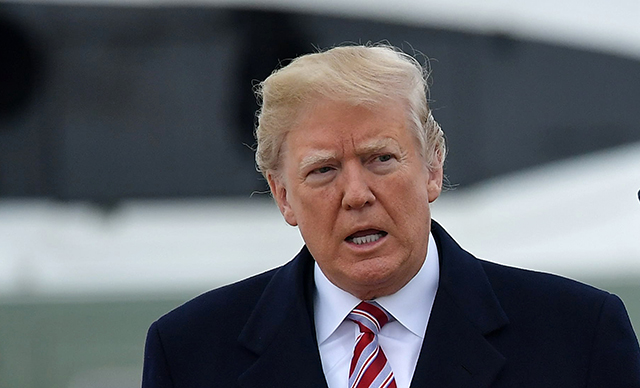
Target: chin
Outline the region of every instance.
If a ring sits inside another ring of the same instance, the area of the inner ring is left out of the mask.
[[[349,273],[344,275],[346,290],[361,299],[370,299],[391,294],[403,287],[402,281],[397,275],[401,270],[398,265],[393,265],[386,262],[377,262],[373,259],[360,262],[358,268],[353,268]]]

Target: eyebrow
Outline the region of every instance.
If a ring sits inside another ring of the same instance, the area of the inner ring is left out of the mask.
[[[302,171],[306,170],[312,166],[325,163],[325,162],[336,159],[337,157],[336,153],[332,151],[324,150],[319,150],[314,153],[303,158],[299,166],[299,170]]]
[[[376,139],[361,145],[357,147],[356,152],[359,155],[369,155],[380,151],[388,147],[393,146],[397,146],[397,142],[391,138],[384,138],[382,139]]]
[[[302,159],[299,165],[299,171],[305,171],[313,166],[320,165],[332,160],[338,159],[338,157],[336,152],[328,150],[317,150],[312,154],[307,156]],[[397,142],[391,138],[386,138],[382,139],[376,139],[358,146],[355,153],[360,156],[373,154],[382,150],[387,147],[397,145]]]

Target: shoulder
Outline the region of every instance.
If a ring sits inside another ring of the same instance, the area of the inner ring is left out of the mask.
[[[590,386],[637,386],[627,384],[631,381],[640,382],[640,349],[625,307],[620,298],[608,292],[574,280],[551,274],[515,268],[479,260],[501,306],[510,322],[503,336],[513,339],[527,351],[521,353],[518,346],[504,351],[514,359],[522,359],[522,363],[538,360],[536,365],[541,365],[540,373],[558,365],[571,363],[589,371],[588,378]]]
[[[226,338],[235,340],[244,326],[253,314],[262,308],[271,309],[270,314],[275,314],[275,311],[290,303],[299,294],[291,290],[302,290],[306,274],[312,259],[304,247],[292,260],[282,266],[248,278],[207,292],[189,301],[169,312],[157,320],[153,325],[163,338],[168,338],[184,340],[191,338],[195,339],[210,336],[216,341]],[[222,337],[220,332],[225,333]]]
[[[254,361],[255,353],[241,340],[248,327],[262,327],[261,335],[271,335],[289,310],[300,303],[306,271],[312,259],[305,248],[295,258],[283,266],[207,292],[185,303],[161,317],[150,326],[147,335],[143,373],[143,387],[201,386],[203,381],[218,381],[220,386],[231,386],[246,367]]]
[[[602,305],[611,295],[607,292],[574,280],[552,274],[517,268],[495,263],[478,258],[466,251],[437,223],[432,222],[432,231],[436,240],[441,258],[441,273],[449,283],[449,288],[460,288],[466,292],[473,292],[478,293],[485,283],[484,278],[506,312],[525,309],[546,311],[566,316],[570,311],[578,309],[592,312],[598,305]]]
[[[234,283],[209,291],[190,300],[159,318],[156,324],[161,332],[184,330],[191,333],[197,332],[201,329],[208,331],[217,326],[233,326],[246,321],[253,308],[257,303],[267,286],[279,268],[277,268]]]
[[[519,331],[535,332],[543,338],[559,343],[567,342],[576,345],[581,342],[586,346],[592,346],[591,341],[601,333],[613,330],[620,333],[625,332],[624,336],[629,339],[633,339],[630,344],[636,343],[635,338],[625,306],[618,296],[583,283],[557,275],[516,268],[479,260],[502,308],[508,317],[512,328]]]
[[[575,302],[576,298],[581,300],[590,299],[600,300],[602,301],[610,295],[609,293],[584,283],[558,275],[513,267],[478,259],[484,270],[495,292],[505,295],[510,295],[518,294],[520,297],[530,295],[531,300],[545,300],[549,299],[558,300],[562,300],[567,299]]]
[[[479,260],[495,293],[503,308],[512,321],[520,318],[530,322],[535,322],[542,327],[559,328],[559,321],[571,322],[570,326],[576,329],[580,326],[587,326],[596,327],[606,303],[613,301],[619,301],[618,297],[607,292],[581,282],[557,275],[512,267]],[[620,301],[621,311],[627,314]]]

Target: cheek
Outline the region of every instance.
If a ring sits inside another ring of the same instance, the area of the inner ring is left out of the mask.
[[[298,221],[303,232],[311,231],[314,236],[320,234],[312,232],[323,230],[326,234],[326,230],[332,230],[337,212],[340,206],[340,202],[330,190],[322,190],[312,189],[314,190],[297,192],[295,206],[298,217]]]
[[[422,174],[414,172],[390,184],[395,195],[395,200],[397,203],[404,204],[405,207],[409,207],[418,205],[422,205],[426,206],[429,202],[428,179]]]
[[[426,183],[422,183],[420,179],[414,179],[393,185],[394,189],[388,199],[396,214],[404,225],[409,225],[411,229],[408,233],[419,232],[422,228],[422,226],[430,220],[429,197]]]

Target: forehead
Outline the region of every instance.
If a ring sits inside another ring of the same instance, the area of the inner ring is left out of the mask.
[[[301,113],[296,123],[289,131],[286,136],[283,148],[294,153],[303,149],[333,150],[337,147],[364,151],[377,148],[382,148],[411,135],[407,127],[406,112],[401,104],[394,103],[372,107],[324,100],[306,108]]]

